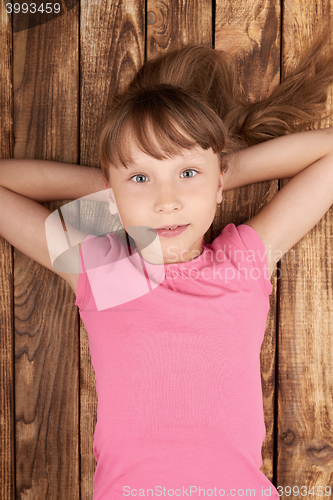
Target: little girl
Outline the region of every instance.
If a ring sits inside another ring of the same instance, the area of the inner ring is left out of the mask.
[[[245,103],[237,92],[236,75],[230,57],[224,52],[201,46],[189,46],[144,64],[124,94],[116,97],[101,133],[100,147],[101,173],[82,167],[35,161],[2,161],[0,171],[0,234],[20,250],[48,268],[52,269],[45,236],[45,222],[51,213],[36,202],[48,199],[73,199],[74,188],[77,199],[105,187],[108,191],[111,213],[118,213],[128,238],[128,245],[113,231],[102,237],[87,235],[80,248],[80,273],[54,271],[67,280],[76,294],[76,302],[87,331],[98,396],[97,423],[94,436],[94,452],[96,461],[94,500],[117,500],[126,497],[180,496],[185,497],[279,498],[277,490],[260,470],[262,465],[261,448],[265,433],[260,371],[260,350],[264,335],[272,287],[270,279],[277,261],[318,223],[333,204],[333,129],[303,130],[323,117],[328,87],[333,80],[332,57],[325,54],[323,41],[318,39],[304,57],[298,69],[260,103]],[[225,190],[264,180],[293,177],[256,216],[239,225],[229,223],[210,245],[202,238],[211,225]],[[143,263],[147,286],[132,297],[129,290],[138,287]],[[125,288],[129,295],[112,307],[109,296],[123,293]],[[158,242],[161,261],[155,260],[154,245],[144,245],[141,241]],[[124,281],[115,273],[118,263],[124,265]]]

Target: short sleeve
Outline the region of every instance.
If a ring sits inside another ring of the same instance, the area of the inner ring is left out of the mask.
[[[92,310],[96,310],[96,296],[105,292],[105,285],[108,281],[105,272],[112,262],[117,262],[123,258],[125,254],[122,243],[122,238],[118,235],[113,233],[109,233],[102,237],[100,236],[89,235],[84,239],[81,245],[80,252],[79,275],[78,279],[75,305],[81,309]],[[92,286],[92,279],[93,281],[93,289]]]
[[[272,291],[272,285],[270,280],[269,271],[267,264],[266,250],[263,242],[258,234],[252,227],[245,224],[238,225],[236,228],[241,239],[246,249],[251,256],[251,261],[254,268],[258,269],[259,275],[258,279],[264,294],[267,295],[271,295]]]

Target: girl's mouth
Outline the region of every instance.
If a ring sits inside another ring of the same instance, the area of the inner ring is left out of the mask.
[[[181,225],[170,229],[168,228],[155,229],[157,233],[160,237],[175,237],[181,234],[185,231],[189,224],[185,225]]]

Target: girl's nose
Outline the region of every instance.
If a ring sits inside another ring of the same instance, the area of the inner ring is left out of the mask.
[[[180,210],[181,206],[181,202],[179,197],[176,193],[171,191],[166,192],[162,193],[157,193],[155,204],[155,207],[154,207],[157,212],[161,212],[170,213],[176,210]]]

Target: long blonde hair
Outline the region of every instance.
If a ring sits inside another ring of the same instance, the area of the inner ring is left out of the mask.
[[[251,102],[243,95],[239,85],[233,57],[226,52],[199,45],[192,44],[145,62],[124,92],[114,97],[110,110],[100,134],[99,153],[104,178],[109,181],[109,167],[127,166],[131,159],[129,146],[133,140],[141,151],[160,160],[168,158],[179,152],[181,148],[190,149],[199,144],[203,149],[212,148],[214,152],[219,154],[221,172],[229,168],[225,157],[230,153],[276,137],[304,130],[319,121],[332,116],[332,111],[324,116],[329,87],[333,81],[333,70],[332,27],[328,23],[313,42],[303,51],[298,67],[265,98],[257,102]],[[152,131],[157,141],[152,141]]]

